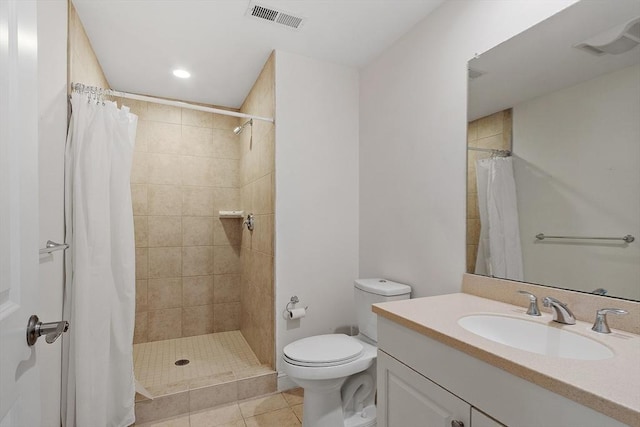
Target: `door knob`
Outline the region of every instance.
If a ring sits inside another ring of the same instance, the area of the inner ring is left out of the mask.
[[[32,315],[29,319],[27,327],[26,338],[29,346],[33,346],[37,341],[39,337],[45,335],[46,342],[50,344],[56,341],[60,335],[68,330],[69,326],[69,321],[64,321],[44,323],[39,320],[38,316]]]
[[[462,421],[456,420],[452,420],[451,423],[451,427],[464,427],[464,423]]]

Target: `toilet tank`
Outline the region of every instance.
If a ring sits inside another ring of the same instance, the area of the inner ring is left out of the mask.
[[[357,315],[357,320],[360,333],[374,341],[377,342],[377,315],[371,311],[371,304],[391,301],[409,299],[411,291],[411,287],[407,285],[380,278],[372,279],[357,279],[354,283],[355,304]]]

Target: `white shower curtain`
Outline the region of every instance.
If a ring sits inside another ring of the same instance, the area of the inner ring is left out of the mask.
[[[476,161],[478,201],[480,214],[481,227],[475,273],[519,281],[523,281],[523,271],[522,254],[516,196],[516,186],[513,171],[512,157],[481,159]]]
[[[66,274],[64,318],[70,322],[69,333],[63,337],[63,359],[62,422],[64,427],[76,427],[128,426],[134,422],[134,384],[132,347],[135,311],[135,258],[133,220],[130,187],[130,177],[137,119],[125,106],[119,110],[114,102],[98,103],[75,91],[72,95],[72,114],[67,141],[65,163],[65,198],[66,240],[70,245],[66,261]]]

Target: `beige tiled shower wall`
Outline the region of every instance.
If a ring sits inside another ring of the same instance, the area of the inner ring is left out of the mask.
[[[80,83],[105,88],[110,88],[86,34],[84,28],[74,7],[70,0],[68,6],[68,78],[69,82]]]
[[[508,150],[512,150],[512,110],[508,109],[476,120],[468,124],[468,147]],[[478,204],[475,160],[490,157],[489,153],[468,150],[467,189],[467,273],[474,273],[480,232],[480,222]]]
[[[274,201],[275,125],[269,122],[254,120],[252,129],[248,128],[241,134],[240,181],[242,209],[255,215],[255,227],[253,231],[243,230],[242,239],[241,317],[240,322],[243,335],[254,351],[261,363],[274,366],[274,269]],[[275,59],[272,53],[240,110],[249,114],[266,117],[275,117]]]
[[[273,271],[274,212],[274,159],[275,131],[272,123],[256,121],[238,137],[231,130],[242,121],[232,117],[205,113],[136,101],[115,99],[118,103],[129,106],[139,120],[131,179],[136,243],[136,322],[134,342],[138,343],[240,329],[262,363],[274,366]],[[69,1],[69,81],[109,88],[108,83],[73,6]],[[242,107],[243,112],[270,117],[275,115],[274,58],[272,54]],[[241,219],[219,219],[217,211],[242,209],[256,214],[256,227],[253,232],[243,229]]]
[[[219,219],[218,210],[240,210],[239,166],[240,148],[238,138],[232,131],[239,121],[232,117],[131,100],[116,100],[127,106],[139,117],[131,178],[136,248],[136,320],[134,342],[138,343],[240,329],[240,250],[242,221],[238,219]]]

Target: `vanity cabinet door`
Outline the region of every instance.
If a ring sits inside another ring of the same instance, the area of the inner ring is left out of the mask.
[[[378,427],[467,427],[471,426],[470,419],[471,406],[467,403],[411,369],[382,351],[378,351],[377,367],[378,379]],[[455,420],[460,424],[454,424]]]
[[[471,422],[473,427],[505,427],[504,425],[486,415],[475,408],[471,408]]]

